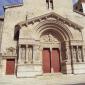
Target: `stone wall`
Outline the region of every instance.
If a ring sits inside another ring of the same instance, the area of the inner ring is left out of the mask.
[[[71,11],[72,13],[72,4],[71,0],[66,0],[65,3],[60,3],[64,1],[63,0],[59,0],[59,1],[54,0],[54,9],[52,10],[47,9],[46,6],[46,1],[44,0],[34,0],[36,1],[32,0],[24,0],[23,2],[23,6],[10,8],[6,9],[5,13],[5,17],[4,26],[3,38],[2,43],[3,41],[2,48],[2,52],[5,53],[6,53],[6,49],[10,47],[14,47],[15,49],[16,45],[16,41],[14,41],[14,29],[16,24],[22,21],[26,20],[26,14],[28,19],[34,17],[39,16],[45,14],[49,12],[54,12],[59,14],[65,17],[67,17],[67,13],[68,15]],[[34,7],[33,5],[34,3]]]
[[[64,0],[66,1],[60,0],[53,0],[54,4],[54,9],[52,10],[53,9],[48,9],[46,6],[46,0],[23,0],[23,4],[22,6],[9,8],[5,10],[5,17],[3,29],[2,44],[1,49],[2,55],[5,55],[7,53],[7,49],[12,47],[12,48],[16,49],[17,43],[14,39],[14,37],[15,25],[22,21],[26,21],[24,20],[29,19],[36,17],[52,12],[53,12],[60,15],[68,20],[68,19],[78,24],[79,25],[81,25],[83,27],[82,32],[82,34],[80,34],[80,32],[75,29],[71,28],[70,26],[68,27],[71,31],[73,35],[74,38],[77,39],[81,39],[80,35],[82,35],[82,38],[84,42],[83,45],[84,46],[83,49],[85,50],[85,39],[84,41],[85,37],[85,16],[78,14],[74,12],[73,13],[72,0]],[[28,36],[26,34],[31,31],[32,28],[36,28],[34,27],[39,23],[33,24],[35,23],[31,24],[27,27],[23,27],[22,31],[21,29],[22,32],[25,31],[27,33],[23,34],[27,36],[26,37]],[[71,73],[70,70],[68,70],[67,74],[68,73]],[[30,31],[27,32],[26,30],[24,29],[30,30]],[[35,34],[34,35],[36,34],[34,33],[36,32],[30,32]],[[23,33],[21,34],[21,38],[23,35],[22,35]],[[69,66],[68,64],[67,67],[69,67]],[[33,37],[36,37],[37,35],[35,36]],[[84,53],[85,56],[85,51]],[[67,68],[69,69],[71,68]]]

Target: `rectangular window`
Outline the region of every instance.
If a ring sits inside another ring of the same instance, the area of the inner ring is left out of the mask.
[[[49,10],[49,0],[46,0],[46,6]]]
[[[50,6],[52,10],[53,8],[53,0],[50,0]]]
[[[46,0],[46,7],[49,9],[53,9],[53,0]]]

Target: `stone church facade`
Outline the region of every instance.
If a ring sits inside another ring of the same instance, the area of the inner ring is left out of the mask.
[[[38,75],[41,75],[45,73],[57,73],[76,74],[85,73],[85,32],[85,16],[77,13],[73,11],[73,9],[72,0],[65,0],[64,4],[63,1],[64,0],[23,0],[23,4],[21,6],[8,8],[5,11],[5,15],[3,27],[2,39],[1,48],[1,52],[2,56],[1,57],[1,61],[0,74],[3,75],[15,75],[18,77],[30,77]]]

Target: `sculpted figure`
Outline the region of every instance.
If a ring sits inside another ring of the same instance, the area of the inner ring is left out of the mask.
[[[24,63],[25,61],[25,48],[21,48],[21,62]]]
[[[77,61],[77,57],[76,48],[73,48],[73,61],[76,62]]]
[[[33,61],[33,51],[32,47],[29,47],[28,50],[28,58],[30,63],[34,62]]]
[[[81,62],[82,61],[82,57],[81,50],[79,47],[78,52],[78,61]]]
[[[66,58],[69,62],[70,58],[70,52],[69,48],[67,48],[66,53]]]

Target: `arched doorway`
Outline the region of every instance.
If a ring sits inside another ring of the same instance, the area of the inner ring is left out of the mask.
[[[45,31],[44,31],[41,36],[40,40],[42,44],[41,45],[43,49],[42,52],[42,68],[44,73],[50,73],[54,72],[54,73],[62,71],[59,69],[61,69],[60,60],[60,55],[61,47],[61,43],[59,37],[58,38],[59,34],[58,35],[57,30],[56,33],[53,29],[49,29]]]
[[[53,73],[61,72],[62,68],[61,64],[62,64],[63,61],[67,60],[67,55],[70,55],[66,53],[68,52],[67,51],[71,49],[69,47],[70,43],[70,39],[71,35],[70,37],[71,34],[69,30],[63,25],[59,25],[59,23],[55,23],[55,20],[50,20],[48,21],[43,23],[43,21],[41,24],[39,29],[37,26],[37,34],[39,34],[40,38],[40,45],[42,48],[42,67],[43,73],[50,73],[55,72]],[[63,65],[65,70],[66,72],[66,63],[65,61]],[[68,44],[68,48],[67,50],[67,46]]]

